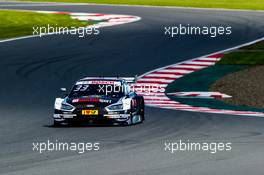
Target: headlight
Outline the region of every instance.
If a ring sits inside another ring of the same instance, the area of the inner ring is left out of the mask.
[[[122,110],[123,108],[123,104],[117,104],[115,105],[111,105],[107,107],[109,110]]]
[[[56,98],[55,102],[54,107],[56,110],[71,111],[72,111],[76,108],[70,104],[66,103],[64,99],[58,98]]]
[[[66,103],[62,103],[61,106],[61,110],[70,111],[74,109],[75,108],[71,105]]]

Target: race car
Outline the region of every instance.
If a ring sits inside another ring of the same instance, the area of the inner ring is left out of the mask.
[[[54,122],[54,126],[59,126],[67,124],[71,124],[84,123],[88,122],[89,124],[98,123],[109,123],[115,125],[131,125],[141,123],[145,120],[145,111],[144,98],[131,90],[130,85],[136,82],[136,77],[131,78],[131,77],[124,78],[120,77],[86,77],[77,81],[72,88],[69,93],[66,93],[64,97],[55,99],[53,120]],[[62,92],[67,92],[66,88],[61,88]]]

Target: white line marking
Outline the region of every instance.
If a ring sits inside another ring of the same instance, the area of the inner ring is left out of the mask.
[[[179,102],[173,101],[159,100],[145,100],[145,103],[151,104],[154,103],[165,104],[166,103],[175,104],[179,104]]]
[[[171,67],[180,68],[187,68],[200,69],[208,67],[206,66],[201,66],[187,65],[176,65]]]
[[[164,96],[165,97],[155,96],[145,96],[144,99],[149,100],[153,100],[151,99],[155,100],[153,99],[157,100],[162,99],[160,100],[165,100],[169,99],[170,100],[168,97]]]
[[[115,4],[93,3],[64,3],[62,4],[68,5],[83,5],[100,6],[104,6],[125,7],[134,7],[151,8],[161,8],[167,9],[165,8],[174,9],[192,10],[215,11],[223,11],[240,12],[254,12],[263,13],[264,11],[264,10],[259,10],[241,9],[233,9],[215,8],[210,8],[194,7],[190,7],[172,6],[166,6],[144,5],[140,5],[122,4]],[[25,3],[44,4],[48,2],[42,2],[26,1],[20,2],[22,1],[8,1],[6,2],[23,3],[27,4]],[[48,5],[51,4],[55,4],[53,5],[60,4],[61,4],[63,3],[49,2]]]
[[[162,69],[164,70],[159,70],[156,72],[160,72],[173,73],[179,73],[188,74],[194,72],[192,71],[187,70],[175,69]]]
[[[220,58],[200,58],[198,59],[197,60],[212,61],[215,61],[216,62],[220,60]]]
[[[151,74],[145,75],[147,78],[148,76],[155,77],[163,77],[174,78],[178,78],[182,77],[182,75],[168,74],[162,74],[155,73]]]
[[[190,61],[188,62],[184,62],[187,64],[192,64],[197,65],[195,64],[200,65],[210,66],[216,64],[213,62],[204,62],[194,61]]]
[[[144,78],[140,79],[140,82],[144,81],[142,82],[146,81],[149,82],[147,81],[154,82],[165,82],[169,83],[175,80],[168,80],[160,78],[161,79],[154,79],[148,78],[150,79],[146,78]]]

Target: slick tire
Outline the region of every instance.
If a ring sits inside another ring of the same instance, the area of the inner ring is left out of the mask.
[[[53,127],[60,127],[61,126],[61,122],[59,122],[55,120],[53,122]]]
[[[145,107],[144,100],[142,97],[140,104],[140,109],[139,114],[141,119],[140,123],[142,123],[145,119]]]

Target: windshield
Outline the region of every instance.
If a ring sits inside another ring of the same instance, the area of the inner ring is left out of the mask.
[[[121,98],[124,94],[123,87],[122,85],[106,84],[81,84],[79,85],[75,85],[71,91],[69,95],[70,98],[75,98],[89,96],[104,96],[117,97]]]

